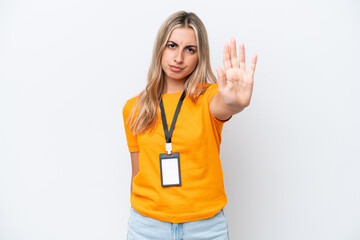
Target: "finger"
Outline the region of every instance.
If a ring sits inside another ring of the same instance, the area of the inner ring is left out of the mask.
[[[234,38],[232,38],[230,42],[230,51],[231,61],[232,67],[239,67],[238,62],[236,51],[236,42]]]
[[[245,71],[246,70],[245,59],[245,50],[244,45],[242,42],[239,46],[239,53],[240,69]]]
[[[225,71],[226,71],[231,68],[231,63],[230,59],[229,46],[227,43],[225,43],[223,51],[223,62]]]
[[[252,61],[249,68],[249,73],[251,77],[252,78],[253,78],[256,66],[257,60],[257,56],[255,53],[252,59]]]
[[[216,70],[218,78],[219,89],[223,89],[226,85],[226,76],[222,68],[218,66],[217,68],[216,66]]]

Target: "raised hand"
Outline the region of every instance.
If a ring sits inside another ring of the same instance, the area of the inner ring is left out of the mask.
[[[218,89],[220,94],[223,99],[224,103],[228,106],[234,109],[239,109],[239,111],[246,107],[250,104],[251,94],[252,96],[254,73],[257,61],[257,57],[256,53],[253,57],[250,65],[248,71],[246,71],[245,57],[245,53],[244,44],[240,44],[239,49],[239,61],[236,53],[236,43],[233,37],[230,42],[230,51],[228,43],[225,44],[223,53],[223,57],[224,71],[221,67],[217,67],[216,69],[218,77]]]

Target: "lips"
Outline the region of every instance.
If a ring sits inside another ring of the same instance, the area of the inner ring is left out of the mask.
[[[169,65],[171,70],[174,72],[179,72],[183,70],[185,68],[176,67],[178,66]]]

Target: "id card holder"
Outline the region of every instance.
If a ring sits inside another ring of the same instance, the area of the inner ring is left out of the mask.
[[[159,155],[160,159],[160,163],[161,183],[162,187],[179,186],[181,186],[180,164],[179,152],[174,152],[170,154],[164,153],[163,153]]]

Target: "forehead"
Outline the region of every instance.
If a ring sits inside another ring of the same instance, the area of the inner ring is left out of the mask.
[[[169,37],[168,41],[172,41],[178,44],[185,45],[196,45],[196,36],[194,30],[191,28],[174,28]]]

